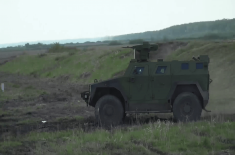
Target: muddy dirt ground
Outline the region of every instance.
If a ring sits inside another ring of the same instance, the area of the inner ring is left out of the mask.
[[[16,75],[5,73],[0,73],[0,78],[2,83],[6,83],[5,84],[7,88],[7,83],[16,84],[26,86],[30,86],[44,91],[47,93],[42,94],[35,98],[24,99],[20,99],[8,100],[1,103],[4,110],[10,111],[14,109],[24,109],[21,111],[13,113],[15,117],[18,114],[22,114],[18,116],[12,121],[18,121],[22,115],[27,115],[31,118],[37,118],[41,120],[51,121],[57,118],[66,116],[67,117],[78,115],[84,117],[90,116],[92,112],[92,108],[86,107],[86,103],[82,101],[80,97],[80,93],[89,87],[86,85],[82,85],[66,82],[67,77],[62,77],[55,79],[40,79],[28,76]],[[23,110],[28,106],[29,112],[23,113]],[[30,113],[30,109],[34,109],[34,107],[40,105],[40,108],[37,108],[37,110],[32,110]],[[3,119],[5,116],[1,116],[0,118]]]

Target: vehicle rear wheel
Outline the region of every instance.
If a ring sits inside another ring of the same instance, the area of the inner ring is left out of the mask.
[[[102,97],[97,101],[95,108],[95,115],[96,119],[99,124],[99,125],[104,126],[113,126],[118,125],[122,122],[124,114],[124,110],[121,102],[117,97],[110,95],[106,95]]]
[[[200,120],[202,109],[202,107],[200,101],[196,95],[192,93],[188,92],[184,92],[184,93],[179,94],[176,98],[173,104],[173,111],[174,119],[177,121],[185,122],[188,121],[196,121]]]

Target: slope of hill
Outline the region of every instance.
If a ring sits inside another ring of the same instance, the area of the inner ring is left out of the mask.
[[[122,48],[123,44],[118,46],[100,46],[85,48],[80,48],[76,50],[72,51],[67,50],[60,52],[40,54],[35,56],[30,54],[21,55],[16,59],[1,66],[0,67],[0,71],[26,75],[31,75],[36,77],[47,78],[58,78],[64,76],[68,76],[70,80],[80,83],[86,83],[93,82],[94,78],[104,80],[121,74],[125,69],[128,65],[129,61],[133,58],[133,51],[130,49]],[[155,60],[159,57],[164,58],[173,51],[188,44],[187,43],[175,42],[177,43],[162,43],[157,52],[152,52],[151,55],[152,56],[151,60]]]
[[[200,22],[191,23],[187,24],[183,24],[174,26],[160,30],[156,31],[149,31],[141,33],[125,34],[126,35],[113,36],[112,40],[123,40],[136,39],[157,40],[166,40],[170,39],[187,38],[196,38],[201,37],[207,39],[218,39],[235,38],[235,18],[233,19],[226,19],[214,21]]]

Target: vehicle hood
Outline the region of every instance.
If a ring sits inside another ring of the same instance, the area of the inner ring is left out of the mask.
[[[92,86],[98,85],[102,85],[102,84],[111,82],[122,78],[124,76],[119,76],[121,77],[117,77],[109,79],[95,83],[89,84]]]

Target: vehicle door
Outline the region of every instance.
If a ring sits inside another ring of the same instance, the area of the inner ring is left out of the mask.
[[[149,74],[148,65],[140,65],[142,64],[134,66],[133,67],[131,71],[129,79],[130,85],[130,97],[129,110],[143,110],[145,102],[151,99],[151,89],[149,79]]]
[[[152,95],[153,100],[157,100],[161,102],[167,102],[168,99],[167,98],[171,88],[171,71],[170,64],[166,63],[162,62],[164,63],[158,64],[156,65],[151,72],[152,76],[152,81],[151,85],[152,87]]]

